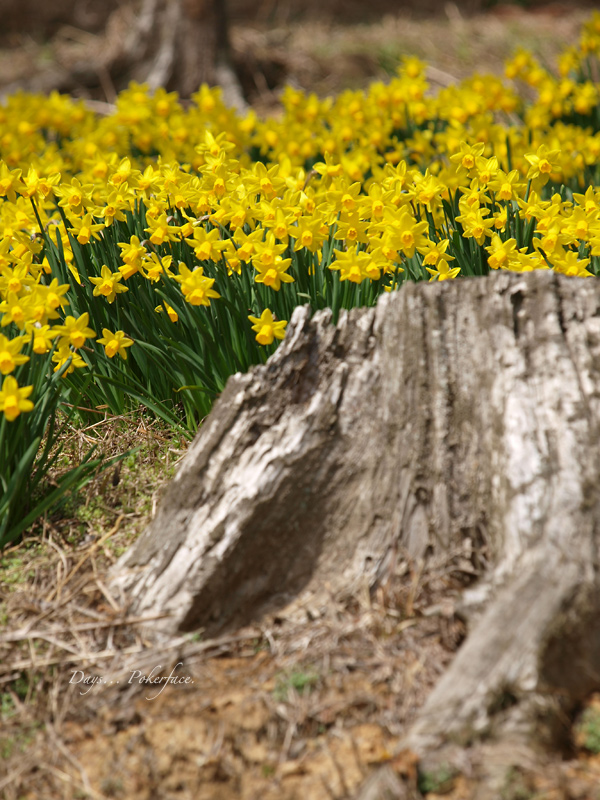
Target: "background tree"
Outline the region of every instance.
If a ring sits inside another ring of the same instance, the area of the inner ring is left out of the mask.
[[[75,0],[61,0],[55,4],[45,4],[37,14],[26,3],[11,2],[7,11],[5,33],[23,30],[25,21],[33,20],[32,33],[42,37],[62,37],[58,50],[60,57],[55,65],[35,70],[26,80],[20,79],[18,88],[44,92],[52,90],[80,93],[84,90],[102,89],[107,100],[111,100],[133,80],[148,83],[151,89],[162,87],[188,98],[203,82],[222,85],[226,103],[241,108],[246,107],[231,57],[227,0],[134,0],[124,3],[108,2],[90,7]],[[8,94],[18,87],[10,85],[4,87],[4,93]]]

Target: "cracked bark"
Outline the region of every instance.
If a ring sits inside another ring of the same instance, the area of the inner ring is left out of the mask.
[[[200,431],[161,504],[153,524],[117,565],[111,581],[138,613],[169,613],[160,630],[166,634],[203,628],[210,634],[248,621],[303,592],[352,592],[365,579],[372,587],[386,575],[396,547],[419,559],[430,552],[475,547],[486,570],[477,584],[464,593],[459,611],[469,622],[469,633],[454,661],[428,699],[404,743],[418,753],[440,752],[450,741],[461,745],[502,730],[522,742],[543,728],[551,737],[558,715],[600,685],[600,595],[598,587],[600,364],[600,284],[539,271],[521,276],[505,274],[433,285],[406,285],[400,292],[382,297],[377,307],[344,313],[333,327],[329,313],[296,309],[286,339],[266,365],[233,377]]]

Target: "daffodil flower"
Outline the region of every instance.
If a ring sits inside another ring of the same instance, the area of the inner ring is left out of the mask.
[[[285,328],[287,324],[287,320],[281,320],[275,321],[272,313],[269,309],[265,309],[259,318],[250,315],[248,318],[253,324],[251,329],[256,332],[256,339],[260,345],[268,345],[272,343],[275,338],[282,340],[285,336]]]
[[[127,351],[124,349],[133,345],[133,340],[127,337],[123,331],[119,330],[113,333],[105,327],[102,331],[103,336],[96,341],[103,345],[108,358],[112,358],[118,354],[125,360],[127,359]]]
[[[14,421],[22,412],[28,412],[32,410],[34,406],[33,402],[27,399],[33,390],[33,386],[28,386],[19,388],[17,380],[11,374],[4,379],[0,393],[0,412],[3,412],[7,420],[10,422]]]

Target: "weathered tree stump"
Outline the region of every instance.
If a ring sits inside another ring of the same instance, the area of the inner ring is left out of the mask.
[[[430,752],[451,740],[461,745],[501,727],[517,739],[526,741],[533,727],[551,736],[556,707],[568,708],[600,685],[600,596],[598,580],[600,517],[600,283],[538,271],[524,275],[503,274],[433,285],[409,285],[381,298],[376,308],[343,313],[334,327],[328,313],[296,309],[285,340],[267,364],[232,378],[199,433],[161,503],[153,524],[116,566],[112,581],[139,613],[169,613],[160,630],[166,633],[204,628],[209,634],[247,621],[304,590],[342,592],[367,579],[372,586],[385,577],[399,547],[414,557],[467,547],[486,569],[477,584],[465,592],[459,612],[468,620],[469,633],[453,663],[430,696],[406,741],[416,753]]]

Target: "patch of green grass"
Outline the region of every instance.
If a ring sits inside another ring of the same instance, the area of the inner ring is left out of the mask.
[[[40,545],[36,542],[27,542],[23,547],[6,553],[0,557],[0,572],[2,584],[6,587],[13,587],[20,584],[30,578],[34,577],[34,572],[26,568],[33,558],[40,552]],[[0,615],[0,625],[2,618]]]
[[[4,720],[14,715],[16,710],[14,704],[12,696],[6,692],[0,696],[0,719]]]
[[[456,770],[449,765],[443,764],[437,768],[419,773],[418,784],[419,791],[423,794],[434,792],[445,792],[451,790],[456,774]]]
[[[16,554],[12,554],[1,559],[0,560],[0,569],[3,573],[3,584],[8,585],[20,581],[21,577],[20,572],[23,562],[23,558]]]
[[[140,437],[138,430],[139,418],[126,422],[122,421],[111,435],[111,451],[125,454],[115,468],[108,470],[97,478],[86,490],[69,499],[60,516],[69,522],[69,532],[66,538],[72,545],[79,544],[83,537],[88,534],[100,537],[113,526],[120,515],[125,517],[119,528],[120,532],[131,531],[132,536],[138,533],[151,516],[156,491],[174,476],[178,459],[187,447],[187,440],[178,433],[170,430],[163,424],[153,421]],[[121,545],[122,537],[118,544],[110,539],[106,544],[116,555],[120,555],[130,542],[131,536]],[[60,519],[53,522],[60,527]]]
[[[103,517],[103,513],[101,508],[97,506],[81,506],[78,510],[77,515],[79,519],[83,522],[93,523],[99,520]]]
[[[33,722],[19,728],[14,734],[8,735],[4,735],[0,737],[0,760],[7,760],[16,753],[23,753],[34,740],[36,733],[42,726],[42,722]]]
[[[102,780],[101,787],[102,793],[108,797],[118,797],[122,796],[125,790],[122,780],[114,776],[110,776]]]
[[[307,670],[297,669],[287,674],[280,675],[273,693],[275,699],[280,702],[285,702],[288,698],[289,693],[293,690],[299,694],[307,694],[316,686],[319,681],[319,677],[317,673],[311,669]]]
[[[47,517],[51,526],[52,536],[60,547],[68,551],[101,539],[116,526],[115,534],[101,545],[117,557],[123,554],[151,520],[153,511],[160,498],[159,490],[174,476],[178,461],[185,451],[188,441],[185,437],[169,429],[166,425],[140,413],[129,418],[119,419],[107,419],[97,430],[102,441],[102,449],[110,459],[126,453],[122,460],[108,470],[101,472],[82,489],[66,498],[60,508]],[[56,553],[41,539],[44,521],[40,520],[26,531],[26,539],[17,547],[0,553],[0,582],[6,594],[26,584],[51,567]],[[10,624],[10,619],[0,604],[0,626]],[[75,436],[63,453],[66,458],[78,443]]]
[[[580,722],[578,724],[577,729],[583,745],[590,752],[596,754],[600,754],[600,711],[598,708],[590,707],[583,712]]]
[[[504,784],[501,790],[501,800],[532,800],[536,795],[527,784],[525,777],[519,769],[512,767],[507,772]]]
[[[403,56],[404,52],[400,49],[396,43],[393,42],[389,43],[385,43],[378,48],[376,55],[378,65],[386,74],[391,75],[395,74]]]
[[[32,697],[33,693],[30,689],[30,682],[26,675],[22,674],[10,684],[10,688],[19,701],[25,702]],[[5,690],[0,696],[0,720],[8,720],[16,714],[17,710],[12,694]]]

